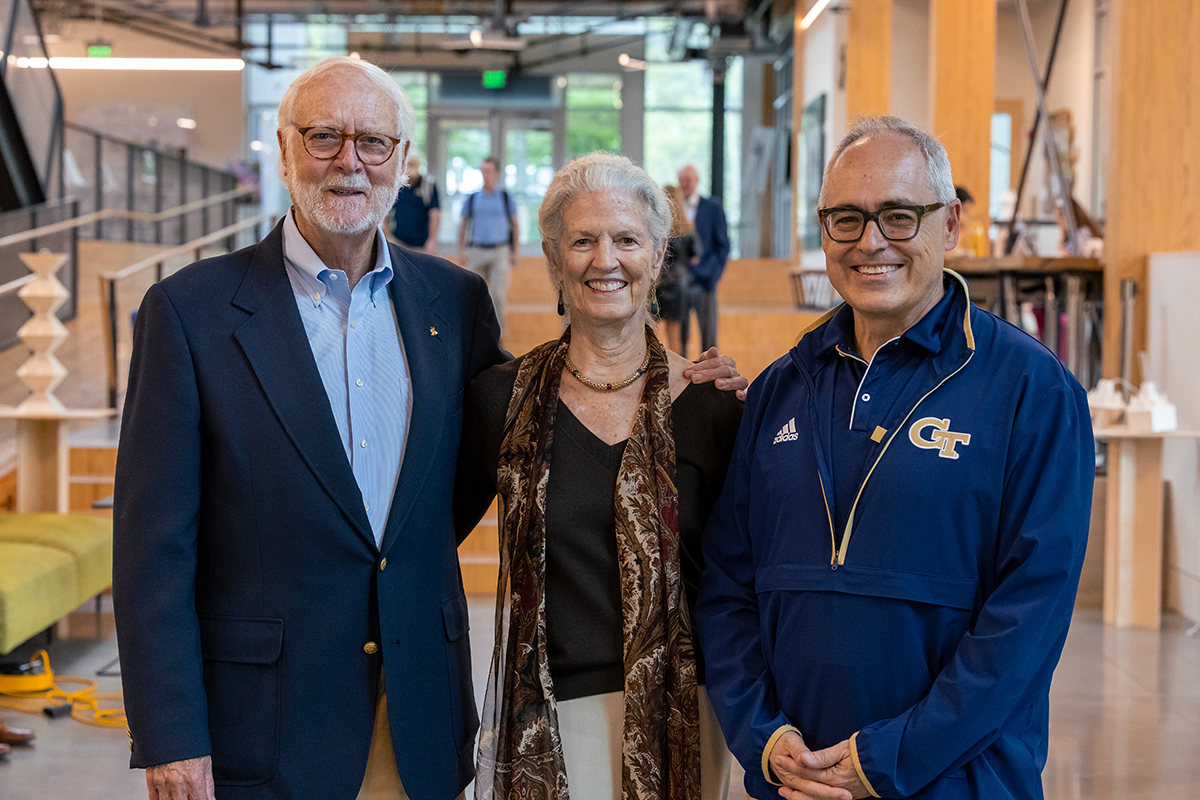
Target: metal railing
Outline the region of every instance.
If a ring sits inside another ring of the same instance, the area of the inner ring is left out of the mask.
[[[189,160],[185,151],[166,153],[146,145],[119,139],[70,122],[64,125],[64,180],[69,190],[79,197],[82,212],[115,209],[159,213],[170,207],[182,207],[197,199],[235,190],[239,178],[230,172]],[[182,244],[199,234],[206,234],[215,227],[227,227],[236,221],[236,206],[232,202],[217,208],[199,205],[194,211],[167,219],[111,218],[96,219],[92,228],[80,231],[87,238],[159,244]]]
[[[102,273],[99,277],[101,308],[106,318],[102,326],[105,337],[105,345],[109,408],[117,409],[119,385],[118,355],[119,323],[121,316],[118,297],[118,282],[143,272],[151,268],[155,268],[155,283],[163,278],[163,268],[166,263],[182,256],[191,256],[193,261],[201,259],[203,248],[224,239],[232,241],[240,231],[256,228],[266,217],[259,214],[188,242],[156,254],[120,270]]]

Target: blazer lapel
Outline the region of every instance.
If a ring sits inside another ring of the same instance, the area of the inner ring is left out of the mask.
[[[439,291],[409,260],[400,248],[389,245],[395,275],[389,287],[403,344],[411,384],[412,412],[406,432],[407,441],[380,551],[385,555],[394,544],[421,491],[441,441],[448,403],[460,386],[447,371],[449,339],[454,333],[438,307]]]
[[[375,542],[357,483],[345,454],[321,379],[283,262],[282,222],[259,245],[250,268],[233,302],[251,315],[234,333],[272,408],[307,465],[358,534],[374,548]]]

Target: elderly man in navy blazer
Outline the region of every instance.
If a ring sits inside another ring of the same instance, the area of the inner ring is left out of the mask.
[[[388,245],[380,226],[406,176],[403,168],[415,124],[411,105],[387,73],[360,60],[342,57],[325,60],[295,79],[279,106],[281,170],[294,204],[263,242],[242,251],[193,264],[149,289],[138,316],[116,477],[114,595],[133,767],[146,768],[150,798],[404,798],[450,800],[471,780],[477,717],[471,682],[467,607],[458,566],[451,499],[464,387],[480,370],[506,359],[485,281],[443,260]]]
[[[716,294],[717,284],[725,268],[730,251],[726,217],[719,201],[699,195],[699,174],[694,166],[686,165],[677,173],[686,217],[693,224],[700,252],[690,266],[691,288],[688,308],[682,324],[681,337],[685,353],[689,336],[691,310],[695,310],[700,331],[702,352],[716,346],[718,313]]]

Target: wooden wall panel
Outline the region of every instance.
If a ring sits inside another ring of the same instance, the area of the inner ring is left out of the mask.
[[[890,114],[891,96],[892,19],[892,0],[856,0],[850,5],[846,58],[846,111],[848,120],[864,114]]]
[[[932,134],[939,137],[948,152],[956,184],[965,186],[985,207],[989,196],[990,155],[990,126],[994,103],[994,84],[996,41],[996,0],[930,0]]]
[[[1103,373],[1107,376],[1117,375],[1120,357],[1119,286],[1122,278],[1135,278],[1142,288],[1137,299],[1134,320],[1134,382],[1142,380],[1136,353],[1146,349],[1147,326],[1157,323],[1147,319],[1147,257],[1149,253],[1200,250],[1200,103],[1195,102],[1200,86],[1200,5],[1193,0],[1114,0],[1110,47],[1113,54],[1113,87],[1108,170]]]

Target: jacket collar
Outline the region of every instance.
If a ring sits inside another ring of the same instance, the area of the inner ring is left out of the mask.
[[[947,355],[954,359],[954,354],[975,348],[968,285],[962,276],[950,269],[943,269],[945,293],[935,306],[900,337],[925,351],[932,356]],[[815,365],[814,372],[819,371],[835,354],[839,345],[844,351],[853,352],[856,348],[854,333],[853,310],[843,302],[825,314],[802,332],[797,340],[796,353],[805,361]]]

